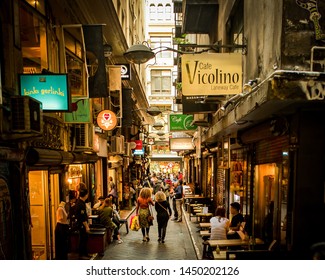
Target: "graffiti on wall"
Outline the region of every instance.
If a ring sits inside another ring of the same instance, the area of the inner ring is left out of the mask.
[[[296,0],[297,5],[306,10],[309,11],[310,15],[309,19],[311,20],[314,26],[315,32],[315,39],[325,41],[325,33],[323,33],[321,28],[320,23],[321,14],[319,13],[318,6],[318,0],[309,0],[306,2]]]
[[[303,91],[306,95],[306,99],[309,100],[324,100],[325,98],[325,82],[308,81],[302,81],[301,80],[300,85]]]

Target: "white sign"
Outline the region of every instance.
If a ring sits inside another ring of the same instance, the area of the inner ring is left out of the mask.
[[[194,148],[193,141],[192,143],[192,138],[170,138],[170,150],[173,151],[191,150],[195,149]]]
[[[242,54],[238,53],[204,53],[202,54],[186,54],[182,55],[182,93],[184,96],[213,95],[230,95],[242,93]]]

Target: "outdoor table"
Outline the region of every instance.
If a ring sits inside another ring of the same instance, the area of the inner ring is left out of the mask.
[[[212,213],[211,213],[196,213],[196,217],[199,218],[199,222],[201,223],[203,218],[204,219],[214,216],[213,215]]]
[[[208,231],[210,230],[201,230],[200,232],[200,236],[204,237],[208,237],[211,236],[211,232]]]
[[[201,229],[206,228],[210,228],[211,227],[211,223],[201,223],[203,222],[199,223],[199,226]]]
[[[216,246],[223,247],[231,247],[244,246],[248,246],[249,244],[249,240],[235,239],[225,239],[223,240],[207,240],[208,245],[211,247],[218,247]],[[264,243],[264,241],[258,238],[256,238],[255,241],[255,245],[263,245]]]

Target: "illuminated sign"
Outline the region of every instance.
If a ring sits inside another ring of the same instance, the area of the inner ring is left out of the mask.
[[[182,55],[182,93],[184,96],[213,95],[225,95],[240,94],[242,91],[242,53],[204,53],[202,54],[186,54]]]
[[[170,138],[170,149],[171,151],[194,150],[195,147],[192,141],[192,138]]]
[[[97,123],[100,128],[106,131],[111,130],[115,128],[117,124],[117,118],[115,113],[109,110],[104,110],[100,112],[97,117]]]
[[[133,155],[144,155],[144,148],[140,149],[137,149],[133,150]]]
[[[37,74],[21,74],[19,76],[20,96],[29,96],[34,98],[42,103],[42,111],[64,111],[68,112],[70,109],[70,96],[68,90],[68,83],[67,74],[49,74],[45,75]]]

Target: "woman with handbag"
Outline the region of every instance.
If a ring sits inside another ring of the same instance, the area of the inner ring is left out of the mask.
[[[155,195],[155,209],[157,213],[158,233],[158,242],[160,242],[164,243],[165,241],[166,232],[167,228],[168,221],[172,213],[169,203],[166,199],[166,194],[162,191],[158,191]]]
[[[136,213],[139,217],[139,222],[141,229],[143,237],[143,242],[145,242],[150,240],[149,235],[150,227],[152,224],[152,220],[153,216],[150,212],[150,205],[154,205],[154,203],[151,197],[152,193],[150,188],[142,188],[140,192],[139,196],[137,200]]]

